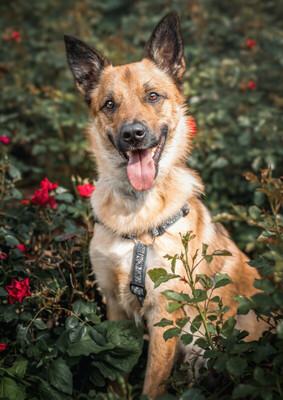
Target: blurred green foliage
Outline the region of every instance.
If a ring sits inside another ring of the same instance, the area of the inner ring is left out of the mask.
[[[87,148],[82,132],[87,120],[87,112],[81,98],[76,92],[70,71],[67,67],[62,33],[71,33],[90,43],[112,60],[115,65],[139,60],[147,40],[156,23],[172,8],[180,14],[187,64],[184,87],[192,113],[196,119],[199,130],[190,162],[191,166],[199,171],[206,184],[206,200],[214,213],[231,206],[231,202],[238,204],[255,203],[260,206],[263,200],[258,193],[254,199],[253,188],[249,188],[241,174],[251,168],[256,171],[269,165],[274,169],[279,169],[283,153],[281,142],[283,93],[282,66],[283,62],[282,3],[270,0],[263,2],[259,0],[234,0],[227,2],[214,2],[207,0],[176,0],[174,4],[161,0],[152,3],[147,0],[131,1],[124,0],[65,2],[50,1],[30,2],[17,0],[12,2],[1,3],[0,10],[2,23],[0,73],[2,85],[0,131],[12,139],[12,155],[17,166],[25,176],[27,184],[45,176],[66,182],[66,176],[79,173],[83,176],[92,175],[93,168],[86,154]],[[19,33],[19,38],[13,39],[13,32]]]

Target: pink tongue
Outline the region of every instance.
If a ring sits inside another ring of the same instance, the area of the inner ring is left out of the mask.
[[[129,160],[127,168],[127,174],[130,182],[134,189],[140,191],[149,189],[152,185],[154,180],[156,171],[155,164],[151,155],[151,148],[146,150],[141,150],[131,151],[129,154]]]

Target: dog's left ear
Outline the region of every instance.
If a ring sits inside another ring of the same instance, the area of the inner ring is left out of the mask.
[[[147,58],[154,62],[157,66],[166,71],[171,75],[177,84],[180,84],[182,76],[185,70],[185,62],[183,54],[183,43],[179,25],[179,19],[176,13],[170,13],[162,19],[153,32],[151,37],[145,49],[144,58]]]

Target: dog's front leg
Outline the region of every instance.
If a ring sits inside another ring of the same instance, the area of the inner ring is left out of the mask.
[[[106,309],[107,319],[111,321],[117,321],[125,319],[128,319],[127,315],[125,313],[122,309],[118,302],[117,298],[111,295],[106,295]]]
[[[178,342],[178,338],[175,337],[165,341],[163,337],[164,331],[169,328],[154,327],[153,325],[158,322],[163,318],[172,319],[172,315],[163,315],[159,314],[157,318],[149,318],[147,322],[149,333],[149,345],[147,366],[145,380],[143,390],[143,394],[144,394],[153,399],[163,394],[165,389],[164,385],[160,384],[167,379],[171,372],[173,365],[177,342]]]

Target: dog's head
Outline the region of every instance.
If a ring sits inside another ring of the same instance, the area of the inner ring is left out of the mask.
[[[125,177],[136,191],[143,191],[151,188],[158,174],[162,175],[177,162],[186,151],[187,143],[184,110],[184,98],[181,91],[181,82],[185,67],[182,39],[177,15],[173,13],[166,16],[155,29],[147,45],[141,62],[115,67],[97,51],[73,36],[65,35],[65,40],[69,65],[74,76],[77,87],[82,93],[89,108],[91,119],[90,139],[93,152],[97,160],[99,173],[107,172],[116,176],[118,170],[121,178]]]

